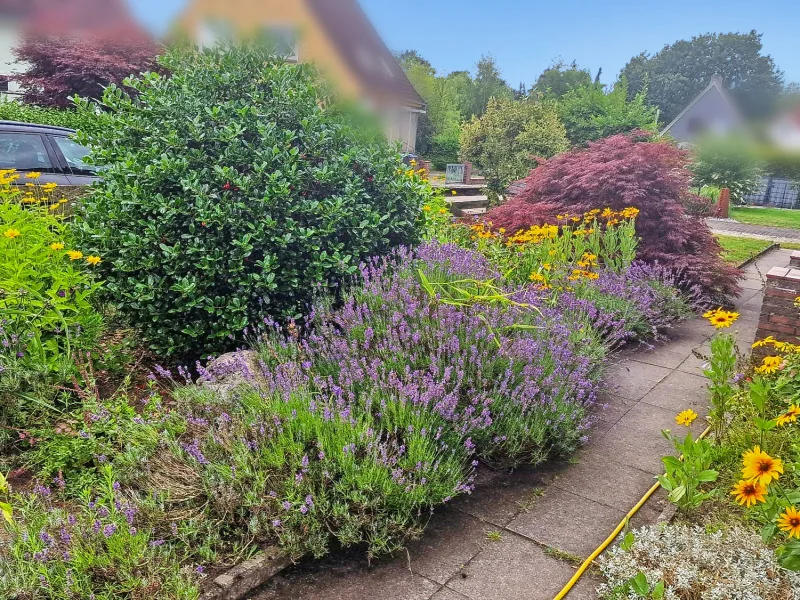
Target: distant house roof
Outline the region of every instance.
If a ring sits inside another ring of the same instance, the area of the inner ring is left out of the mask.
[[[348,65],[364,85],[377,91],[401,98],[415,108],[424,109],[425,102],[408,79],[396,59],[388,49],[357,0],[308,0],[309,5],[316,16],[319,23],[326,31]]]
[[[700,103],[711,94],[717,94],[721,99],[721,104],[728,112],[732,122],[740,123],[742,119],[736,103],[725,88],[721,77],[714,76],[708,86],[695,98],[689,104],[672,122],[665,127],[661,133],[662,136],[670,132],[679,123],[692,114],[693,110]]]

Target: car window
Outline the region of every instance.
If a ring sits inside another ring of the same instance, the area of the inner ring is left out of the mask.
[[[89,154],[89,150],[68,137],[60,136],[54,136],[54,141],[63,154],[72,173],[76,175],[94,175],[98,173],[98,167],[88,164],[84,162],[85,157]]]
[[[0,169],[14,169],[20,171],[52,171],[52,165],[49,158],[42,137],[37,134],[13,133],[0,133]]]

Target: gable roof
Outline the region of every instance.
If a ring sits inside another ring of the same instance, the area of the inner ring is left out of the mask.
[[[57,32],[79,30],[101,30],[105,29],[138,28],[128,9],[127,3],[123,0],[0,0],[0,15],[11,15],[23,18],[23,23],[44,30]]]
[[[724,87],[722,77],[716,76],[711,79],[710,84],[693,100],[689,104],[674,120],[661,131],[660,135],[662,136],[669,132],[672,127],[677,123],[705,96],[715,90],[720,95],[736,117],[739,118],[739,111],[734,101],[728,92]]]
[[[326,32],[348,66],[367,88],[401,98],[413,108],[425,109],[425,102],[408,79],[398,62],[389,50],[365,13],[356,0],[306,0],[320,25]]]

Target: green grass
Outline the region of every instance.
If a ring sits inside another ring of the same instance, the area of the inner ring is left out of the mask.
[[[800,210],[768,208],[736,207],[732,207],[730,217],[740,222],[757,225],[800,229]]]
[[[723,259],[727,262],[735,265],[739,265],[761,252],[773,244],[771,241],[751,238],[717,235],[717,239],[720,243],[723,249]]]

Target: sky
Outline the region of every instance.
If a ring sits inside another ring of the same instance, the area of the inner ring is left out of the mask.
[[[764,52],[771,55],[786,77],[786,82],[800,82],[800,0],[598,0],[429,0],[425,2],[390,0],[361,0],[362,5],[391,50],[415,49],[442,74],[457,70],[472,70],[483,54],[494,56],[504,77],[513,88],[522,83],[530,86],[542,71],[559,58],[569,63],[573,61],[595,73],[602,67],[602,82],[612,83],[629,59],[643,51],[655,53],[667,44],[706,32],[757,31],[763,34]],[[164,30],[188,0],[128,0],[135,14],[154,30]]]

